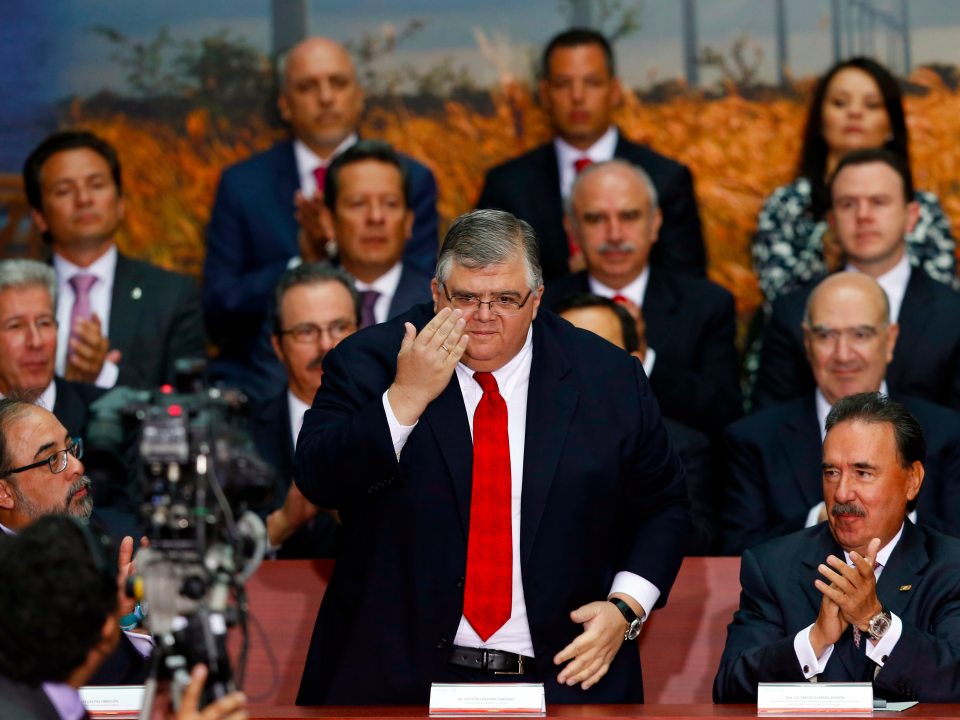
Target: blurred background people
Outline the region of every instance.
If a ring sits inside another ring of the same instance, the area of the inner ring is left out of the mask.
[[[277,104],[293,137],[226,170],[222,175],[207,232],[203,301],[212,335],[221,352],[211,364],[212,375],[245,389],[252,397],[268,398],[281,390],[286,381],[282,366],[276,362],[269,341],[268,305],[274,288],[291,259],[302,255],[306,261],[326,259],[329,236],[320,221],[326,172],[334,158],[359,140],[357,129],[365,98],[349,53],[343,46],[324,38],[308,38],[292,49],[285,58]],[[401,160],[410,176],[409,207],[415,219],[403,258],[423,273],[433,274],[439,240],[435,181],[430,170],[406,156]]]
[[[569,243],[563,222],[563,205],[579,172],[591,164],[620,157],[644,169],[655,185],[663,218],[659,242],[650,255],[653,266],[700,277],[705,276],[706,256],[691,174],[688,167],[624,138],[613,121],[613,111],[622,103],[623,92],[616,72],[613,51],[605,36],[592,30],[572,29],[555,36],[544,49],[539,84],[539,99],[550,118],[555,135],[554,140],[489,171],[476,207],[506,210],[531,224],[539,239],[544,278],[548,282],[583,267],[582,258],[570,257],[579,254],[579,246]]]
[[[127,257],[117,250],[116,235],[124,215],[121,169],[115,150],[109,143],[87,131],[68,131],[51,135],[30,154],[24,166],[23,177],[34,223],[50,242],[59,290],[56,372],[66,379],[109,388],[119,385],[146,389],[175,381],[174,361],[181,358],[201,358],[207,353],[199,290],[193,279]]]

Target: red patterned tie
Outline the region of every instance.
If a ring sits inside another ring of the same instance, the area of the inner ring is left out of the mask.
[[[314,169],[313,174],[317,183],[317,194],[321,196],[323,195],[324,191],[325,178],[327,173],[327,166],[322,166]]]
[[[484,391],[474,415],[473,432],[474,442],[472,492],[464,605],[463,614],[484,642],[511,617],[513,560],[511,508],[511,471],[508,432],[508,416],[506,404],[499,392],[496,380],[491,373],[477,372],[473,376]]]

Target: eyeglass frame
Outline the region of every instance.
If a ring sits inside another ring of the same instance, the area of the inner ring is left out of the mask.
[[[498,301],[485,301],[477,300],[477,307],[475,310],[463,311],[464,312],[479,312],[480,308],[483,304],[487,304],[492,314],[502,317],[515,317],[530,298],[534,290],[530,290],[522,302],[516,303],[518,312],[513,315],[503,315],[492,310],[492,304]],[[444,294],[447,298],[449,303],[453,304],[453,296],[447,295],[446,289],[444,289]]]
[[[346,334],[338,338],[334,336],[330,329],[336,323],[331,323],[325,326],[321,326],[314,323],[302,323],[290,329],[282,330],[277,333],[281,337],[285,335],[293,335],[298,327],[306,326],[310,328],[314,328],[319,331],[318,341],[325,333],[330,335],[331,339],[337,340],[341,340],[348,335],[351,330],[356,331],[357,327],[357,323],[352,321],[351,327]],[[317,341],[313,340],[309,340],[301,341],[293,337],[293,341],[299,344],[307,344]]]
[[[52,474],[60,474],[65,470],[70,461],[65,457],[69,453],[79,460],[83,457],[83,443],[82,438],[77,437],[65,449],[56,451],[49,456],[44,460],[19,468],[8,471],[4,476],[20,473],[32,469],[48,465]],[[64,459],[63,466],[58,470],[54,470],[52,462],[54,458],[62,453],[64,454]],[[77,449],[75,454],[72,449],[76,447]]]

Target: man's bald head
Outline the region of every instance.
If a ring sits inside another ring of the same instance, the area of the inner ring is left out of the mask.
[[[899,329],[898,325],[890,323],[889,299],[879,284],[865,273],[841,272],[826,278],[814,290],[808,299],[803,325],[807,354],[817,385],[831,405],[841,398],[857,393],[878,391],[885,376],[887,365],[892,359]]]
[[[278,106],[284,120],[289,123],[295,136],[323,158],[329,157],[334,151],[355,129],[363,108],[364,95],[356,76],[356,72],[350,53],[341,45],[327,38],[313,37],[304,40],[291,49],[285,58]]]

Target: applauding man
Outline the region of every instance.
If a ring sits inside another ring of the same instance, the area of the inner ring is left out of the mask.
[[[426,704],[431,682],[544,682],[548,703],[618,703],[643,701],[640,660],[634,641],[647,614],[663,603],[679,568],[689,521],[683,469],[672,450],[640,363],[619,348],[538,308],[543,285],[536,238],[530,226],[504,211],[477,211],[455,220],[441,249],[431,304],[417,306],[395,320],[364,329],[335,348],[325,357],[323,383],[305,416],[296,451],[296,483],[311,502],[340,512],[344,545],[320,609],[298,698],[298,704]]]

